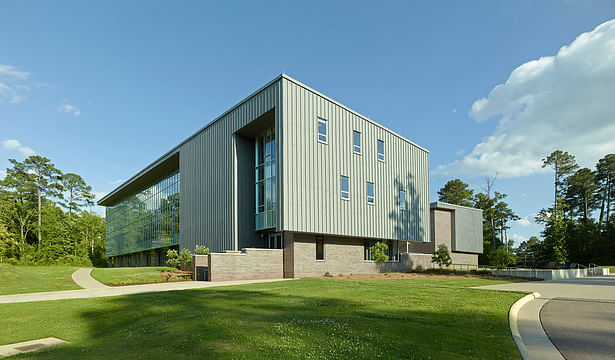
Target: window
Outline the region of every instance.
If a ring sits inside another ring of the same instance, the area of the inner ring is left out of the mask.
[[[404,211],[407,210],[406,196],[406,192],[404,190],[400,190],[399,193],[400,210]]]
[[[349,177],[343,176],[340,177],[341,181],[340,188],[341,199],[345,200],[349,200],[350,196],[349,187]]]
[[[378,140],[377,143],[377,159],[384,162],[385,158],[384,151],[384,141],[382,140]]]
[[[373,205],[375,202],[375,196],[374,183],[368,182],[367,183],[367,203]]]
[[[320,118],[318,118],[318,141],[322,143],[327,143],[327,120]]]
[[[257,136],[255,140],[255,198],[256,202],[255,211],[255,230],[275,227],[276,209],[276,171],[275,167],[276,159],[275,160],[276,153],[275,130],[270,128]]]
[[[366,240],[368,239],[364,240],[364,260],[372,260],[371,247],[375,245],[376,241],[372,240]]]
[[[361,154],[361,133],[357,131],[353,131],[353,152],[359,154]]]
[[[321,237],[317,237],[316,240],[316,260],[324,260],[324,239]]]

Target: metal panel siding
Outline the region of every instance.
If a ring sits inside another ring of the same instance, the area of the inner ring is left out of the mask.
[[[285,194],[281,199],[282,225],[284,231],[291,231],[386,239],[429,241],[429,201],[428,152],[395,134],[299,84],[284,77],[282,81],[283,101],[281,105],[282,113],[282,177],[280,182]],[[328,120],[328,145],[317,142],[317,116]],[[350,176],[350,201],[340,200],[340,175]],[[353,129],[362,133],[362,155],[353,154],[352,139]],[[408,211],[402,213],[399,209],[398,190],[400,186],[407,191]],[[366,181],[375,183],[375,205],[368,205],[366,197]],[[377,139],[385,140],[385,163],[377,161]]]
[[[211,251],[218,252],[226,250],[235,250],[236,239],[234,220],[235,209],[234,192],[235,186],[233,177],[234,169],[233,143],[232,139],[233,133],[266,112],[280,104],[280,79],[251,97],[191,138],[180,146],[180,175],[181,179],[180,206],[180,247],[193,250],[198,243],[208,246]],[[242,201],[240,198],[237,203],[241,206],[254,206],[253,200]],[[278,115],[276,110],[276,124]]]

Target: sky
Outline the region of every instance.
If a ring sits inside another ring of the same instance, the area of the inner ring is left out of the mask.
[[[0,179],[10,162],[36,153],[48,157],[61,171],[80,173],[100,198],[249,94],[283,72],[430,150],[430,198],[437,201],[437,192],[447,181],[458,177],[480,192],[487,176],[497,176],[493,189],[509,195],[506,200],[521,219],[513,223],[508,235],[518,242],[540,233],[541,227],[533,222],[534,214],[552,203],[553,183],[551,171],[541,168],[541,160],[557,148],[575,155],[580,165],[593,168],[598,159],[615,151],[615,1],[447,1],[221,1],[215,2],[193,1],[0,1]]]

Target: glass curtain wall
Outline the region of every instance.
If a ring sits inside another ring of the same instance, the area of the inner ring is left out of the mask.
[[[276,148],[275,143],[275,133],[274,128],[270,128],[256,137],[255,144],[255,169],[256,173],[255,180],[256,185],[255,198],[256,202],[255,221],[255,226],[256,230],[276,227],[276,188],[275,165]]]
[[[106,250],[107,256],[113,256],[166,247],[179,244],[179,217],[180,195],[180,180],[179,171],[162,178],[146,188],[130,196],[113,206],[106,208],[106,226],[107,245]]]

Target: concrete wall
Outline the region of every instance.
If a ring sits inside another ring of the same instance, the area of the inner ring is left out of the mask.
[[[364,240],[360,238],[353,238],[330,236],[324,236],[324,260],[316,260],[316,235],[299,233],[284,233],[284,276],[288,278],[295,278],[321,276],[328,272],[332,275],[345,274],[364,274],[384,272],[406,271],[410,269],[425,269],[432,268],[431,254],[419,253],[405,253],[406,242],[401,242],[399,246],[401,254],[398,262],[388,262],[378,266],[375,261],[364,260]],[[409,241],[408,245],[411,249],[416,245]]]
[[[208,256],[209,281],[241,280],[260,279],[280,279],[284,277],[283,270],[283,250],[279,249],[266,249],[246,248],[240,252],[218,253],[210,253]]]
[[[492,274],[503,276],[513,276],[527,278],[537,278],[547,280],[559,280],[579,278],[588,276],[588,269],[564,269],[560,270],[540,269],[535,270],[531,269],[507,269],[505,270],[491,270]]]

